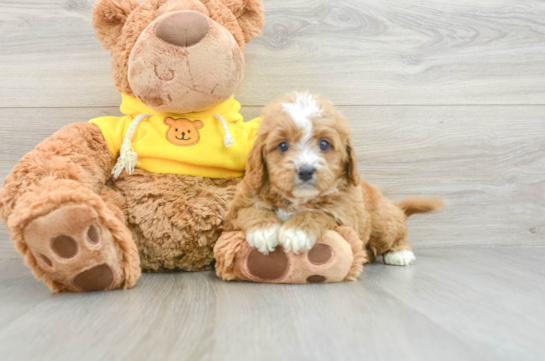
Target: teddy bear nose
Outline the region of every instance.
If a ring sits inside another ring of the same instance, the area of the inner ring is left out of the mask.
[[[209,23],[207,17],[203,14],[196,11],[180,11],[167,15],[161,20],[159,22],[156,28],[156,36],[168,43],[182,47],[188,47],[198,43],[201,39],[205,37],[209,30]]]

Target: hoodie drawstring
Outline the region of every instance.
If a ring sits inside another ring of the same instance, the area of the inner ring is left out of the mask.
[[[135,166],[139,164],[138,160],[138,156],[132,147],[131,140],[135,132],[137,127],[141,121],[148,117],[153,115],[145,113],[139,115],[132,120],[125,135],[120,152],[120,155],[112,171],[113,177],[115,179],[120,175],[123,170],[126,170],[131,176],[134,171]]]
[[[234,143],[232,136],[229,131],[227,124],[224,118],[220,115],[217,114],[213,116],[220,121],[222,126],[225,134],[223,139],[225,147],[228,148]]]

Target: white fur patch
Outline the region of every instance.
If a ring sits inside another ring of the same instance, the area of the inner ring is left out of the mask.
[[[304,188],[303,189],[299,188],[292,191],[293,195],[297,198],[297,200],[304,202],[312,199],[318,196],[319,192],[319,191],[313,188],[312,189]],[[297,204],[297,203],[292,201],[292,203]]]
[[[281,226],[276,225],[266,228],[254,229],[246,233],[246,239],[249,245],[254,248],[257,248],[260,253],[267,254],[273,251],[278,245],[278,232]]]
[[[401,251],[395,252],[391,252],[384,255],[383,257],[386,264],[391,265],[406,266],[412,264],[415,260],[415,256],[413,252],[407,250],[403,250]]]
[[[295,212],[291,211],[287,211],[282,209],[277,209],[275,212],[278,218],[279,218],[284,222],[288,221],[293,216]]]
[[[301,230],[293,228],[287,228],[282,227],[278,233],[279,243],[283,246],[286,251],[293,251],[295,254],[309,250],[315,245],[316,239],[311,237]]]
[[[321,115],[323,111],[320,107],[314,96],[308,92],[294,92],[294,103],[283,103],[284,110],[287,111],[297,127],[303,130],[305,136],[309,138],[312,134],[312,123],[311,118],[318,115]]]
[[[302,130],[303,135],[298,142],[298,154],[296,155],[294,163],[297,168],[304,166],[311,166],[317,168],[325,166],[325,162],[319,150],[315,145],[311,144],[311,140],[313,133],[313,128],[312,117],[321,115],[323,111],[318,102],[313,95],[307,92],[295,92],[293,98],[293,103],[283,103],[284,111],[288,112],[291,118],[297,127]]]

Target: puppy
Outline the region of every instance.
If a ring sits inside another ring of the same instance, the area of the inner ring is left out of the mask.
[[[298,253],[309,250],[326,230],[334,230],[341,225],[352,227],[357,233],[367,249],[369,261],[373,262],[377,256],[383,255],[385,263],[393,265],[409,265],[415,258],[407,238],[406,220],[411,214],[431,211],[442,206],[442,201],[438,199],[409,198],[395,204],[390,203],[377,188],[360,179],[357,167],[357,159],[352,144],[348,121],[336,109],[331,102],[306,92],[295,92],[264,108],[257,139],[249,155],[245,178],[239,184],[226,219],[226,231],[244,230],[248,244],[266,255],[280,245],[287,251]]]

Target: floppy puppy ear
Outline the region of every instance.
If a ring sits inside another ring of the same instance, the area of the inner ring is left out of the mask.
[[[261,0],[221,0],[231,11],[234,15],[244,35],[245,43],[249,43],[254,36],[261,34],[264,24],[264,11],[262,5]]]
[[[122,29],[129,14],[140,5],[139,0],[98,0],[93,8],[92,15],[92,22],[96,32],[96,37],[100,42],[104,49],[109,50],[115,45],[122,32]]]
[[[264,182],[264,178],[266,177],[266,166],[264,158],[264,150],[265,142],[264,140],[265,136],[259,135],[254,144],[249,154],[246,169],[244,180],[249,187],[254,190],[259,190],[262,186]]]
[[[357,157],[355,152],[349,140],[346,149],[348,157],[348,160],[346,164],[346,170],[345,170],[348,180],[352,185],[357,186],[360,184],[360,177],[357,165]]]

